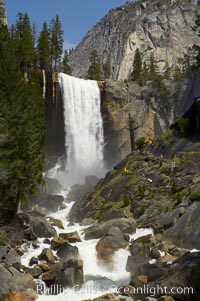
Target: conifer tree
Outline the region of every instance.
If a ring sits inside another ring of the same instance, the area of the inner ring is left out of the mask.
[[[44,103],[39,86],[35,79],[31,79],[27,81],[24,80],[20,70],[20,65],[18,60],[15,55],[15,50],[11,39],[6,28],[2,27],[0,29],[0,119],[0,133],[4,138],[0,145],[0,167],[4,172],[4,176],[0,178],[0,210],[3,215],[11,216],[16,213],[19,202],[24,200],[28,194],[35,193],[37,185],[42,182],[42,173],[44,165],[44,146],[45,126]]]
[[[51,21],[50,31],[51,39],[51,52],[52,68],[56,70],[59,65],[60,64],[63,52],[63,42],[64,44],[63,32],[61,22],[59,17],[57,14],[56,18]]]
[[[51,55],[50,42],[50,38],[49,33],[48,26],[46,22],[44,22],[43,27],[38,39],[37,49],[39,64],[40,68],[47,69],[49,69],[51,66]]]
[[[96,50],[93,50],[90,55],[90,64],[87,74],[87,78],[93,80],[101,80],[102,78],[101,67],[99,58],[98,54]]]
[[[106,79],[110,78],[111,74],[111,67],[109,63],[110,62],[108,62],[104,64],[103,67],[103,74],[105,79]]]
[[[156,61],[153,53],[151,53],[149,60],[148,70],[149,72],[150,79],[155,79],[158,73],[158,68],[157,63]]]
[[[23,69],[26,69],[27,66],[31,66],[33,64],[35,57],[34,47],[33,40],[33,36],[31,31],[30,20],[28,15],[26,12],[25,14],[19,13],[18,16],[18,20],[16,24],[16,26],[15,37],[17,50],[18,58],[20,62]]]
[[[72,69],[70,65],[69,64],[68,52],[66,49],[64,52],[64,55],[62,63],[62,71],[66,74],[71,75],[72,73]]]
[[[140,77],[142,73],[142,60],[140,51],[137,47],[135,54],[133,64],[133,70],[131,75],[131,79],[132,81],[136,81],[139,80]]]

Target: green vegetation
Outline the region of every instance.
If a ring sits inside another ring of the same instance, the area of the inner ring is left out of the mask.
[[[20,201],[24,201],[29,194],[36,194],[37,185],[43,182],[42,172],[44,167],[44,151],[45,129],[45,104],[40,87],[33,72],[29,80],[25,80],[22,75],[20,68],[24,69],[19,60],[16,51],[15,45],[6,27],[1,26],[0,31],[0,108],[0,133],[3,138],[0,145],[0,164],[2,171],[0,174],[0,202],[1,220],[12,217],[16,212]]]
[[[138,211],[140,215],[144,214],[147,208],[146,205],[141,205],[143,206],[139,207]]]
[[[90,55],[90,64],[87,74],[87,78],[93,80],[100,80],[102,79],[102,75],[100,62],[98,54],[96,50],[93,50]]]
[[[178,192],[178,188],[176,182],[173,181],[171,185],[171,193],[174,194]]]
[[[110,78],[111,74],[111,67],[108,61],[107,63],[103,65],[103,73],[104,79],[106,79]]]
[[[50,40],[50,36],[48,26],[46,22],[44,22],[43,27],[38,39],[37,51],[39,67],[47,70],[51,68],[51,51]]]
[[[64,55],[62,63],[62,71],[66,74],[71,75],[72,73],[72,69],[70,65],[69,64],[68,52],[66,49],[64,52]]]
[[[175,206],[181,203],[183,199],[184,195],[184,193],[182,192],[179,192],[175,193],[175,194],[173,198],[174,202],[175,202]]]
[[[140,51],[137,47],[135,54],[133,65],[133,70],[131,74],[131,79],[132,81],[136,81],[139,80],[142,72],[142,60]]]
[[[139,176],[135,175],[133,175],[126,185],[128,187],[133,185],[139,182],[140,178]]]
[[[199,190],[197,191],[193,191],[190,196],[190,199],[193,201],[200,200],[200,191]]]
[[[178,128],[182,136],[185,137],[189,136],[190,132],[190,123],[189,119],[182,117],[184,118],[181,118],[178,122]]]
[[[4,246],[8,244],[9,242],[8,236],[7,236],[6,232],[0,229],[0,246]]]
[[[146,138],[145,137],[141,137],[136,140],[136,144],[137,150],[138,148],[141,152],[142,148],[143,150],[146,144]]]
[[[169,175],[170,171],[170,170],[168,166],[164,166],[160,168],[160,171],[162,174]]]
[[[138,186],[138,193],[141,198],[144,198],[146,190],[146,188],[147,188],[145,183],[143,184]]]
[[[55,18],[51,20],[50,26],[44,21],[43,26],[41,32],[37,36],[37,27],[34,22],[31,28],[31,22],[29,17],[27,13],[18,13],[16,24],[11,26],[10,35],[14,49],[22,70],[29,73],[31,67],[39,67],[47,70],[51,70],[58,71],[65,70],[66,66],[66,60],[62,60],[63,54],[64,34],[62,29],[62,25],[60,19],[57,14]],[[65,58],[65,52],[64,55]]]

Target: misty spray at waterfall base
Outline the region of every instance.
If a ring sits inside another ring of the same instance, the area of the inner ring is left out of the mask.
[[[95,175],[100,177],[104,174],[103,153],[103,146],[104,142],[103,131],[103,123],[101,113],[101,101],[99,88],[96,81],[79,79],[59,72],[59,81],[62,91],[64,112],[65,134],[65,144],[66,154],[65,171],[62,177],[61,182],[65,181],[65,184],[71,185],[77,183],[83,183],[86,175]]]

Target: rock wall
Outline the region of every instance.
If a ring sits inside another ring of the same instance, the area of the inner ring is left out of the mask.
[[[170,102],[166,95],[160,94],[160,88],[155,88],[150,81],[146,85],[142,86],[135,83],[129,83],[128,85],[124,83],[110,80],[107,80],[102,95],[102,110],[104,122],[105,148],[105,157],[108,167],[110,167],[130,153],[133,150],[131,144],[131,121],[135,140],[140,137],[153,138],[162,134],[168,130],[176,118],[176,108],[179,103],[184,90],[187,85],[187,81],[164,81],[164,85],[168,90],[171,96]],[[177,93],[177,88],[179,88],[179,93]]]
[[[65,139],[64,124],[63,105],[61,92],[56,73],[49,72],[45,71],[45,76],[42,70],[38,70],[38,75],[45,99],[46,107],[46,146],[45,150],[46,156],[45,155],[46,161],[46,167],[47,169],[51,168],[58,162],[58,158],[65,154]]]
[[[97,50],[102,64],[109,62],[112,70],[112,79],[117,80],[124,80],[129,76],[132,70],[132,65],[136,49],[138,48],[141,50],[143,61],[147,61],[152,52],[157,60],[161,71],[165,68],[167,62],[169,67],[173,68],[177,65],[181,65],[182,59],[190,47],[196,44],[200,43],[196,33],[191,29],[195,26],[195,21],[199,12],[199,8],[194,0],[146,0],[128,3],[119,8],[112,10],[93,27],[70,55],[69,59],[71,64],[74,76],[81,77],[85,77],[90,63],[89,61],[90,53],[95,49]]]

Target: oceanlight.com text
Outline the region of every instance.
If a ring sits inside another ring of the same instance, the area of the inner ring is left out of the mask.
[[[153,287],[146,285],[140,287],[126,286],[118,287],[114,285],[107,287],[100,287],[93,285],[85,285],[83,288],[76,284],[73,288],[68,287],[64,287],[60,285],[53,285],[47,288],[42,285],[37,285],[37,293],[43,295],[50,295],[65,294],[72,295],[76,294],[85,295],[92,295],[110,293],[125,294],[131,296],[143,294],[153,297],[159,295],[186,295],[186,296],[194,294],[194,289],[191,287],[171,287],[169,288],[165,286],[162,287],[158,285]]]

